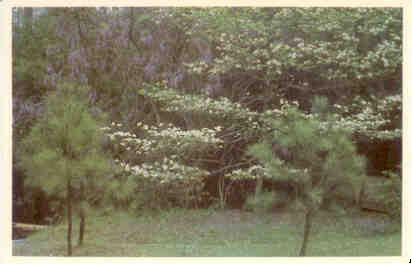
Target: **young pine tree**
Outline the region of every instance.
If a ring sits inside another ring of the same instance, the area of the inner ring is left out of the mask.
[[[349,184],[353,189],[353,194],[357,200],[364,174],[364,159],[356,154],[356,148],[345,131],[328,126],[325,115],[319,115],[315,118],[304,116],[296,107],[286,106],[279,118],[273,119],[272,125],[274,132],[270,137],[257,144],[253,145],[249,150],[249,154],[258,159],[274,179],[291,183],[294,187],[299,204],[303,205],[305,212],[305,220],[302,245],[299,255],[303,257],[306,253],[307,245],[311,228],[313,215],[320,206],[326,195],[339,185]],[[291,153],[285,161],[273,151],[271,147],[275,143]],[[319,118],[323,116],[324,120]]]
[[[45,113],[32,128],[22,144],[23,148],[21,163],[26,172],[29,184],[41,187],[46,193],[66,197],[67,221],[67,253],[69,257],[72,253],[72,214],[73,204],[77,203],[80,207],[80,222],[79,245],[83,240],[86,216],[84,205],[87,201],[87,194],[91,194],[97,182],[102,182],[103,176],[109,169],[107,160],[101,147],[101,135],[98,121],[90,114],[87,102],[86,89],[82,87],[77,87],[71,84],[65,83],[58,86],[57,90],[48,96],[45,102]],[[74,193],[76,193],[77,200],[74,200]]]

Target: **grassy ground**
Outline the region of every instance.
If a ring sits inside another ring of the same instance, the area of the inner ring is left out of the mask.
[[[116,213],[109,216],[95,215],[89,219],[87,224],[84,245],[73,250],[75,256],[232,256],[296,256],[300,247],[303,224],[303,215],[288,213],[274,213],[261,215],[235,210],[220,211],[206,210],[172,210],[155,215],[149,215],[136,217],[125,213]],[[401,236],[399,231],[391,224],[383,217],[367,215],[352,217],[338,216],[320,212],[316,217],[307,252],[309,256],[399,256],[401,252]],[[63,224],[29,236],[25,243],[13,246],[13,255],[63,256],[66,252],[66,228]],[[77,230],[75,229],[73,238],[77,239]]]

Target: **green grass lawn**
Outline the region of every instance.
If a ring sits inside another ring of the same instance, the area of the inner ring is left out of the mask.
[[[258,214],[236,210],[217,211],[204,209],[205,210],[172,210],[158,214],[144,215],[136,217],[125,213],[114,213],[108,216],[94,214],[87,222],[84,246],[80,247],[75,246],[73,252],[74,256],[150,256],[154,257],[167,256],[284,256],[296,256],[300,247],[303,225],[303,214],[297,213],[284,213]],[[315,218],[307,252],[308,256],[401,256],[401,239],[400,230],[381,216],[361,215],[354,217],[333,215],[321,211]],[[66,252],[66,226],[62,224],[29,236],[25,243],[13,247],[13,255],[36,256],[64,256]],[[75,243],[77,243],[77,220],[74,232]]]

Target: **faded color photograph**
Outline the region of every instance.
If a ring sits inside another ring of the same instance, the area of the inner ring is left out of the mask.
[[[20,7],[12,9],[12,103],[13,111],[12,218],[12,256],[206,257],[401,256],[402,123],[402,8],[238,7],[85,7],[49,8]]]

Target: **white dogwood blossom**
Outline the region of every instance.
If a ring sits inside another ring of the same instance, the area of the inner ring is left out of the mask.
[[[126,162],[119,162],[118,164],[125,172],[129,172],[137,178],[145,179],[156,182],[160,184],[167,184],[178,181],[185,181],[201,183],[203,181],[203,177],[205,177],[209,174],[208,171],[204,170],[194,167],[183,165],[172,159],[164,158],[163,160],[150,163],[144,163],[140,165],[131,165]]]

